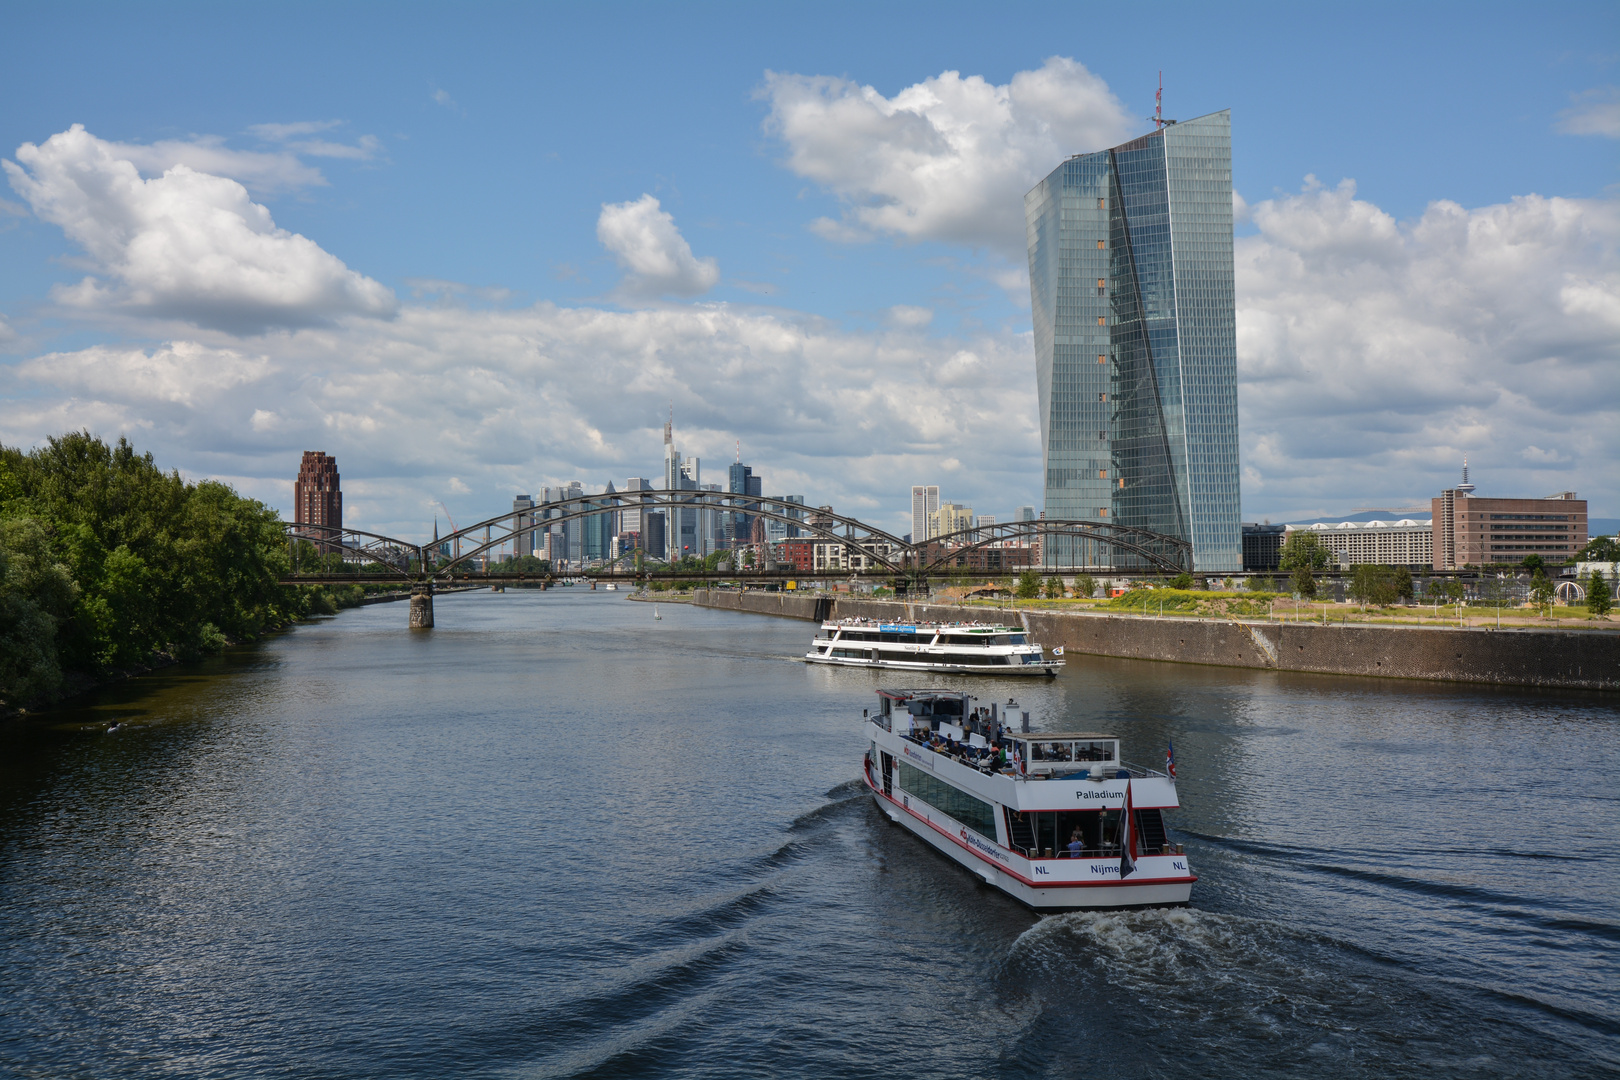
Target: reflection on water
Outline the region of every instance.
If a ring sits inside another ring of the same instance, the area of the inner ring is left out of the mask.
[[[809,624],[662,604],[663,621],[620,595],[572,590],[441,597],[435,632],[408,634],[401,606],[362,608],[211,662],[113,689],[89,706],[5,729],[0,765],[0,1068],[19,1075],[913,1075],[1608,1075],[1620,1064],[1619,928],[1612,891],[1620,876],[1620,712],[1612,699],[1075,658],[1056,681],[968,681],[986,702],[1016,696],[1041,728],[1117,732],[1131,760],[1155,766],[1175,738],[1184,808],[1170,823],[1201,875],[1191,909],[1036,917],[885,822],[857,785],[861,713],[884,676],[794,663],[812,632]]]

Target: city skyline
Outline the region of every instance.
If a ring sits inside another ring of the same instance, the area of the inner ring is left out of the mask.
[[[1160,69],[1168,117],[1233,109],[1236,330],[1244,520],[1291,520],[1430,497],[1465,453],[1507,492],[1588,492],[1596,517],[1620,514],[1620,388],[1612,375],[1620,335],[1620,212],[1611,183],[1620,116],[1612,59],[1564,46],[1620,31],[1613,7],[1577,4],[1527,25],[1509,10],[1438,6],[1407,14],[1401,40],[1315,13],[1246,21],[1174,4],[1165,34],[1101,45],[1086,12],[1051,13],[1049,41],[965,7],[917,32],[917,8],[866,13],[870,35],[834,33],[826,13],[752,12],[746,20],[655,11],[624,29],[598,11],[506,11],[498,33],[476,14],[400,11],[383,26],[359,7],[328,14],[317,37],[297,11],[188,10],[181,38],[146,11],[110,10],[87,22],[60,8],[14,12],[0,76],[13,107],[0,117],[0,443],[25,446],[70,429],[130,439],[188,477],[216,477],[291,514],[290,456],[319,445],[345,462],[346,523],[425,539],[438,501],[467,518],[497,512],[512,493],[583,476],[645,475],[669,401],[683,418],[683,455],[728,462],[739,436],[774,489],[803,492],[900,535],[910,529],[902,477],[929,477],[966,506],[1042,505],[1043,473],[1020,197],[1060,160],[1146,134]],[[292,68],[328,71],[322,80],[287,79]]]

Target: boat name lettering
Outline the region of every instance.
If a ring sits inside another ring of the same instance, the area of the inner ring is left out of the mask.
[[[902,744],[902,752],[904,756],[919,763],[933,771],[934,766],[931,753],[927,754],[922,753],[914,749],[908,745]]]
[[[1008,862],[1007,855],[997,847],[987,843],[964,828],[960,832],[961,838],[973,848],[1002,862]]]
[[[1106,876],[1110,874],[1118,876],[1120,869],[1118,864],[1110,862],[1101,864],[1096,863],[1092,863],[1090,867],[1091,871],[1094,875]]]
[[[1076,791],[1076,798],[1081,801],[1094,800],[1118,800],[1123,798],[1123,793],[1110,791],[1100,788],[1085,788]]]
[[[917,629],[916,625],[880,624],[878,628],[880,632],[894,632],[915,633]]]

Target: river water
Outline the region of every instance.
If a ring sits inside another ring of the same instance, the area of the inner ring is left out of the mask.
[[[985,701],[1015,693],[1041,728],[1116,731],[1134,760],[1154,764],[1174,737],[1183,809],[1168,817],[1200,876],[1189,909],[1038,918],[887,822],[860,793],[861,710],[890,678],[799,664],[810,624],[673,605],[650,606],[580,589],[439,597],[436,631],[408,633],[404,605],[377,605],[311,624],[197,667],[138,680],[68,713],[0,728],[0,1072],[16,1076],[596,1077],[1601,1076],[1620,1067],[1620,701],[1595,694],[1522,692],[1075,657],[1050,683],[979,682]]]

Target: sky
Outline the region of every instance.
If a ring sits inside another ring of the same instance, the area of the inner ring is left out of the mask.
[[[740,451],[772,494],[800,494],[898,533],[909,530],[909,485],[939,483],[944,497],[998,517],[1041,500],[1041,464],[1021,195],[1063,159],[1144,133],[1161,70],[1168,118],[1232,109],[1243,519],[1276,521],[1420,506],[1457,478],[1465,454],[1480,495],[1535,496],[1575,488],[1599,517],[1620,515],[1620,6],[1566,3],[1527,16],[1521,4],[1157,5],[1124,10],[1062,5],[0,4],[0,444],[29,447],[69,429],[128,439],[189,478],[218,477],[288,513],[300,452],[321,448],[339,459],[347,525],[408,538],[426,537],[443,506],[464,523],[508,509],[513,495],[578,480],[588,488],[662,472],[662,425],[673,409],[677,443],[717,483]]]

